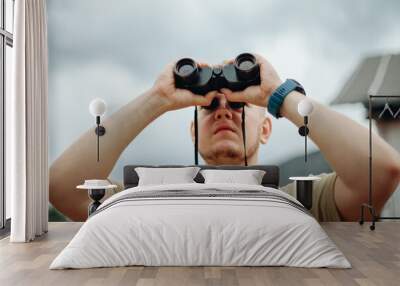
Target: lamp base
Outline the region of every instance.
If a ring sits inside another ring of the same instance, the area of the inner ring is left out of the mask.
[[[95,131],[96,135],[103,136],[106,132],[106,130],[103,126],[99,125],[101,126],[96,127]]]

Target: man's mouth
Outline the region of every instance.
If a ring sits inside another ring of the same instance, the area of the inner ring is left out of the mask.
[[[234,132],[230,129],[219,129],[215,134],[223,132]]]
[[[231,132],[235,133],[234,129],[229,126],[223,125],[224,126],[219,126],[214,132],[214,134],[216,134],[220,132]]]

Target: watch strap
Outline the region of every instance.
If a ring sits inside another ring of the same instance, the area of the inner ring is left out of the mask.
[[[280,112],[279,112],[285,98],[288,94],[294,90],[295,90],[305,95],[306,95],[305,91],[301,84],[296,81],[297,80],[292,79],[288,79],[278,87],[271,95],[269,99],[267,108],[268,108],[269,113],[271,113],[274,117],[279,118],[281,117]]]

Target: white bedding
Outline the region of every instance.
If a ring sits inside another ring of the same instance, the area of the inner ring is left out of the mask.
[[[191,183],[185,184],[142,186],[128,189],[109,198],[100,206],[96,214],[89,218],[71,241],[50,265],[50,269],[103,267],[135,265],[156,266],[192,266],[196,265],[241,266],[277,266],[351,268],[350,264],[313,217],[295,206],[284,202],[284,198],[298,204],[296,200],[287,194],[276,189],[252,185],[228,184],[204,184]],[[156,191],[164,192],[170,190],[195,191],[199,193],[233,191],[265,191],[273,199],[265,199],[261,197],[238,197],[234,196],[220,197],[195,197],[179,195],[172,197],[122,199]]]

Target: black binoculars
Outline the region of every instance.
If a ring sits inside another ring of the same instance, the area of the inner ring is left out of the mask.
[[[260,84],[260,68],[253,54],[247,53],[243,53],[236,57],[233,63],[215,67],[200,67],[192,58],[184,58],[179,60],[176,64],[174,70],[175,87],[189,90],[195,94],[204,95],[213,90],[219,90],[223,88],[227,88],[233,91],[238,91],[243,90],[249,86]]]

